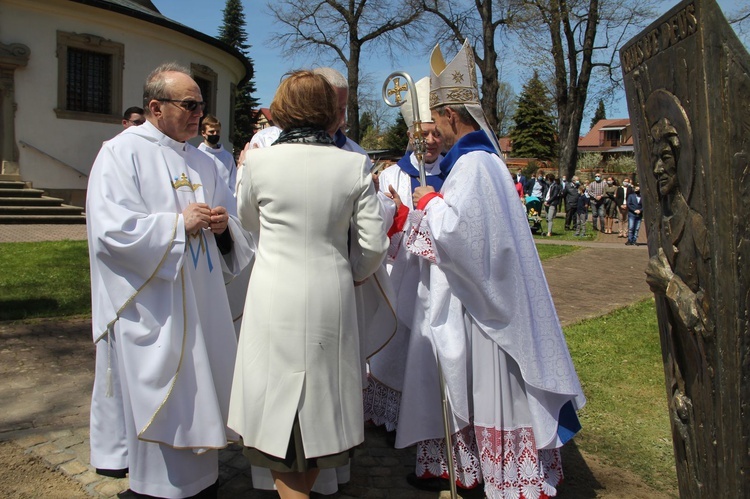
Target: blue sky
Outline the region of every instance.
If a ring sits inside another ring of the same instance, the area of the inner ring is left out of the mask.
[[[322,65],[332,65],[343,71],[343,66],[339,64],[332,64],[332,60],[312,61],[306,53],[299,56],[284,53],[279,47],[269,47],[268,40],[274,29],[279,29],[274,23],[272,17],[266,13],[267,0],[242,0],[247,26],[248,42],[251,46],[250,55],[255,64],[255,82],[257,90],[256,96],[264,108],[269,106],[279,82],[284,73],[292,69]],[[223,20],[224,0],[151,0],[162,14],[178,22],[212,36],[216,36]],[[379,100],[382,83],[389,74],[396,70],[406,71],[416,80],[429,75],[428,54],[416,53],[407,53],[396,62],[366,53],[360,70],[367,74],[371,85],[360,86],[360,93],[370,91]],[[522,75],[511,67],[505,67],[503,77],[513,85],[516,94],[520,93],[523,84],[528,75]],[[628,116],[623,93],[610,105],[606,106],[607,116],[611,118]],[[750,0],[718,0],[719,5],[727,12],[745,4]],[[664,12],[678,1],[660,2],[665,6],[659,11]],[[586,132],[590,118],[585,116],[582,133]],[[451,58],[454,54],[446,52],[446,58]],[[512,74],[519,74],[515,79]]]

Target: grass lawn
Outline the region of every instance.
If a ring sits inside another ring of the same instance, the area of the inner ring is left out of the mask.
[[[89,265],[87,245],[87,241],[52,241],[29,243],[1,243],[4,257],[0,263],[0,320],[13,320],[35,318],[91,314]],[[564,255],[579,248],[572,246],[538,245],[537,249],[542,260]]]
[[[583,428],[574,440],[578,447],[614,466],[630,470],[656,489],[669,492],[677,489],[658,332],[653,300],[649,299],[599,318],[584,321],[565,328],[565,335],[588,402],[579,414]],[[90,284],[87,245],[86,240],[36,243],[1,243],[5,255],[0,265],[0,320],[5,320],[90,314]],[[542,260],[559,256],[577,250],[577,246],[540,244],[536,247]]]
[[[574,439],[580,449],[603,459],[609,464],[630,470],[645,480],[650,486],[665,492],[676,492],[677,485],[657,322],[653,299],[648,299],[599,318],[583,321],[565,328],[567,342],[587,399],[587,405],[578,413],[583,429]]]
[[[545,244],[537,244],[536,246],[541,262],[548,259],[566,255],[580,249],[580,247],[571,245]]]
[[[6,320],[91,314],[89,265],[87,241],[55,241],[51,242],[19,243],[2,243],[3,257],[0,261],[0,320]]]
[[[586,237],[576,237],[574,229],[569,231],[564,230],[564,214],[558,213],[556,217],[553,221],[553,229],[551,239],[555,240],[576,241],[580,241],[591,242],[596,240],[599,234],[593,230],[590,213],[586,225]],[[542,222],[541,231],[533,235],[535,239],[547,239],[545,235],[547,230],[547,224],[546,217],[543,217]],[[615,222],[614,229],[616,233],[619,229],[619,225]]]

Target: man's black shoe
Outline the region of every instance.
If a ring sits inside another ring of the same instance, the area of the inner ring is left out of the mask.
[[[125,478],[128,472],[128,468],[120,469],[112,469],[96,468],[96,473],[100,475],[115,478],[122,479],[120,478]]]

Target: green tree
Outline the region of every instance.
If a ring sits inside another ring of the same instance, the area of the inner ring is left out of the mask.
[[[594,127],[600,120],[606,119],[606,112],[603,100],[600,98],[597,108],[593,117],[590,124],[590,129]]]
[[[372,116],[369,112],[364,112],[360,119],[360,126],[361,134],[364,135],[370,131],[375,129],[375,125]]]
[[[518,157],[526,157],[549,160],[556,156],[556,140],[555,119],[551,112],[551,100],[545,87],[539,78],[537,71],[525,85],[519,98],[514,118],[515,124],[510,134],[513,145],[513,156]]]
[[[621,84],[621,71],[618,54],[621,44],[643,28],[647,22],[655,17],[654,1],[646,0],[630,0],[626,2],[619,0],[518,0],[524,11],[516,15],[516,19],[523,19],[514,25],[524,51],[524,57],[550,77],[554,90],[553,96],[556,107],[559,154],[558,163],[569,179],[574,174],[578,154],[577,147],[589,91],[601,85],[602,90],[613,89]],[[543,55],[542,61],[535,61],[534,55]]]
[[[406,151],[408,144],[408,128],[404,119],[401,113],[397,113],[396,123],[389,128],[384,136],[383,145],[386,148],[392,150]]]
[[[254,134],[258,116],[259,101],[253,96],[257,90],[253,79],[254,75],[251,69],[245,80],[238,85],[235,90],[234,109],[234,125],[231,131],[231,139],[234,149],[235,156],[241,151]],[[223,24],[219,31],[219,40],[234,48],[247,58],[252,69],[253,65],[252,59],[248,55],[250,46],[247,42],[247,34],[245,30],[245,17],[240,0],[227,0],[223,13]]]
[[[370,1],[366,0],[276,0],[268,3],[268,8],[280,27],[271,38],[271,42],[285,49],[289,55],[303,53],[321,56],[327,59],[335,57],[347,68],[344,74],[348,81],[349,91],[347,106],[348,127],[346,135],[356,142],[361,141],[360,118],[360,82],[364,79],[360,74],[363,57],[366,64],[374,50],[395,57],[406,46],[404,41],[409,33],[408,26],[422,14],[420,0],[397,1],[393,0]]]

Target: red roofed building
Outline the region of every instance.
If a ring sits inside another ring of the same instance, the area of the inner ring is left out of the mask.
[[[269,108],[261,108],[256,112],[258,118],[256,122],[256,132],[274,125]]]
[[[604,119],[597,122],[591,130],[584,136],[579,139],[578,148],[578,153],[596,152],[602,154],[605,161],[615,156],[624,155],[634,155],[633,137],[630,119],[624,119]]]

